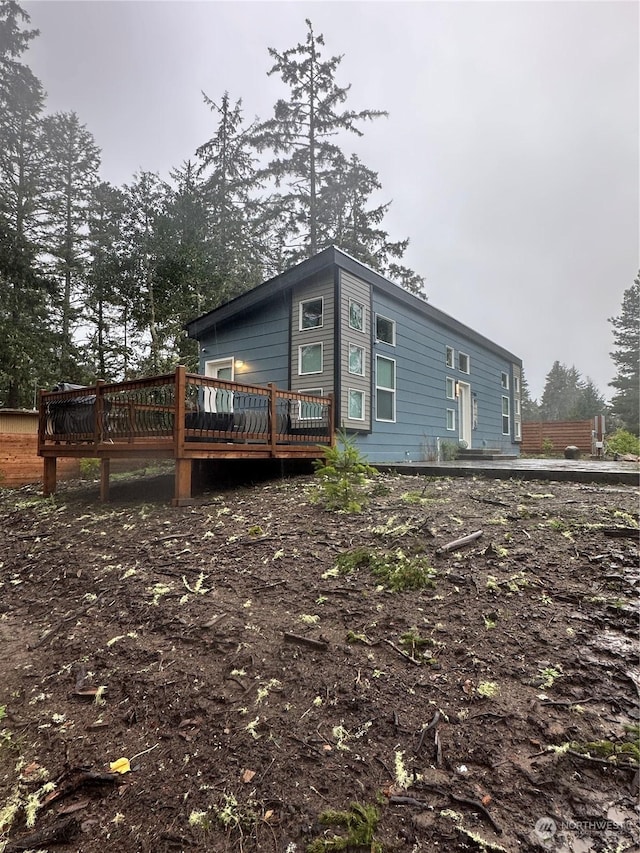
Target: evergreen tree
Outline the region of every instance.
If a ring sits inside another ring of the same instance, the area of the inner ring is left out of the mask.
[[[539,419],[547,421],[557,421],[584,420],[604,412],[606,408],[606,402],[590,379],[584,380],[578,370],[573,366],[569,368],[565,365],[555,361],[547,377],[539,408]]]
[[[536,421],[540,420],[540,414],[538,402],[531,398],[529,386],[523,369],[521,377],[521,403],[522,421]]]
[[[196,153],[200,161],[198,177],[201,181],[201,196],[206,214],[206,225],[202,238],[209,256],[209,267],[207,279],[199,284],[200,310],[210,310],[258,284],[264,278],[263,249],[259,242],[263,231],[261,212],[256,193],[259,187],[252,138],[254,125],[245,126],[240,99],[232,106],[226,91],[219,105],[203,93],[204,100],[218,120],[216,131],[212,138],[198,148]]]
[[[86,268],[87,256],[86,251],[88,211],[93,189],[96,183],[100,159],[100,152],[90,132],[80,123],[76,113],[56,113],[46,118],[43,123],[45,143],[47,150],[46,188],[47,250],[53,260],[52,273],[61,284],[59,296],[59,324],[60,352],[58,362],[60,376],[78,380],[80,356],[75,343],[75,334],[79,311],[78,306],[83,297],[81,290]]]
[[[41,242],[40,217],[43,200],[41,191],[44,153],[40,125],[44,96],[40,82],[19,58],[38,31],[22,29],[30,18],[14,0],[3,0],[0,4],[0,402],[7,407],[32,405],[34,385],[50,385],[55,371],[54,351],[55,341],[50,325],[52,287],[37,261]]]
[[[618,391],[611,400],[611,411],[620,418],[625,428],[636,435],[640,435],[640,270],[633,284],[624,292],[621,308],[621,314],[608,320],[612,324],[615,349],[610,355],[617,369],[616,377],[608,384]]]
[[[311,22],[307,20],[307,35],[305,43],[281,52],[269,47],[269,54],[275,61],[268,74],[278,73],[289,88],[289,96],[276,102],[273,117],[257,127],[254,143],[260,151],[267,149],[277,156],[269,163],[266,174],[279,188],[284,181],[287,189],[280,197],[279,215],[293,244],[291,248],[292,261],[317,253],[322,247],[319,230],[319,197],[331,173],[344,158],[334,138],[337,134],[347,132],[362,136],[358,124],[387,114],[376,110],[341,110],[339,106],[346,101],[350,87],[339,87],[334,77],[342,58],[338,55],[323,61],[320,49],[324,44],[323,35],[315,35]]]
[[[119,245],[124,209],[123,193],[106,182],[102,182],[93,189],[88,212],[88,231],[87,240],[89,255],[85,287],[84,320],[88,327],[86,346],[88,359],[94,368],[93,380],[99,378],[109,381],[115,381],[125,374],[126,354],[124,350],[124,332],[119,321],[124,309],[119,285],[123,275],[123,265]]]

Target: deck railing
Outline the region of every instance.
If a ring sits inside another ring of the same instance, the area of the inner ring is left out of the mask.
[[[193,455],[206,449],[205,445],[244,444],[247,450],[269,447],[275,451],[279,445],[331,445],[333,433],[333,403],[331,397],[320,397],[279,389],[275,385],[259,386],[189,374],[180,366],[175,373],[117,383],[99,382],[92,386],[40,393],[39,452],[53,451],[62,456],[69,452],[85,455],[157,449],[166,451],[177,458]]]

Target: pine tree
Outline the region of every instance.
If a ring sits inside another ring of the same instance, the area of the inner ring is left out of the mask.
[[[53,260],[52,273],[61,284],[59,298],[59,327],[60,349],[58,362],[59,376],[77,380],[81,357],[73,337],[79,314],[78,306],[82,297],[81,289],[86,269],[87,258],[86,247],[88,210],[100,163],[100,152],[90,132],[80,123],[76,113],[56,113],[43,121],[44,139],[47,151],[46,192],[47,251]]]
[[[529,386],[523,369],[521,379],[521,409],[523,422],[540,420],[540,414],[538,402],[531,398]]]
[[[612,324],[615,349],[610,355],[617,369],[616,377],[608,384],[618,391],[611,400],[611,411],[620,418],[625,428],[636,435],[640,435],[640,282],[640,270],[633,284],[624,292],[621,307],[621,314],[608,320]]]
[[[259,151],[269,150],[275,155],[264,172],[279,187],[285,182],[286,190],[280,196],[278,215],[289,236],[289,253],[292,261],[317,253],[322,248],[319,230],[319,197],[331,173],[344,158],[334,138],[337,134],[346,132],[361,136],[360,123],[387,115],[382,110],[341,110],[339,106],[346,101],[350,87],[339,87],[334,77],[342,58],[338,55],[323,61],[320,49],[324,44],[324,36],[315,34],[311,22],[307,19],[307,35],[305,43],[281,52],[269,47],[269,54],[275,61],[268,75],[278,73],[289,88],[289,96],[276,102],[273,117],[256,128],[254,140]]]
[[[199,161],[198,178],[201,182],[201,195],[206,215],[206,232],[203,236],[209,258],[208,280],[199,286],[202,310],[210,310],[258,284],[264,277],[264,247],[259,243],[263,228],[260,208],[256,192],[259,186],[252,140],[254,125],[245,126],[240,99],[232,107],[227,91],[218,105],[203,92],[204,100],[218,120],[215,134],[195,151]]]
[[[44,100],[42,84],[19,58],[38,31],[22,29],[31,20],[16,2],[5,0],[0,5],[0,402],[9,407],[32,405],[34,386],[51,384],[55,369],[54,357],[55,341],[50,325],[52,288],[39,263],[41,237],[40,218],[43,200],[41,190],[43,167],[43,148],[40,121]]]
[[[545,385],[540,403],[540,414],[543,421],[557,421],[570,419],[570,413],[579,399],[581,375],[574,366],[570,368],[556,360],[546,378]]]

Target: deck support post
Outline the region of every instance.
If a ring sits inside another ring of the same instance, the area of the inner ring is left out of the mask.
[[[100,477],[100,500],[103,502],[108,502],[109,498],[109,489],[110,467],[110,458],[104,457],[101,458]]]
[[[175,458],[175,486],[174,497],[172,501],[172,506],[183,506],[192,503],[192,460],[183,458]]]
[[[270,450],[272,457],[276,458],[276,452],[278,428],[277,407],[277,387],[275,383],[268,383],[269,394],[268,407],[268,416],[269,432]]]
[[[44,457],[43,488],[43,493],[45,497],[48,497],[56,492],[57,483],[56,470],[57,457],[53,456]]]

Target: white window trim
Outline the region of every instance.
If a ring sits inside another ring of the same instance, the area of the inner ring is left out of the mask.
[[[366,417],[366,401],[365,392],[359,389],[355,389],[347,388],[347,419],[353,421],[365,421]],[[350,396],[352,393],[360,395],[362,402],[362,417],[351,416],[349,408]]]
[[[501,387],[505,390],[509,390],[509,374],[506,372],[502,371],[501,374]]]
[[[299,331],[306,332],[310,332],[323,327],[324,323],[324,296],[318,296],[316,297],[310,297],[299,302]],[[307,328],[303,327],[303,306],[309,302],[314,302],[316,301],[320,301],[322,306],[321,321],[319,325]]]
[[[522,436],[521,435],[521,425],[520,423],[517,419],[514,424],[514,437],[516,441],[521,441]]]
[[[386,345],[396,347],[396,321],[389,318],[384,315],[376,313],[375,318],[375,339],[376,343],[381,343]],[[385,340],[378,337],[377,332],[377,324],[378,318],[382,319],[390,323],[392,328],[392,341],[390,342]]]
[[[302,421],[322,420],[322,416],[316,417],[305,417],[302,413],[302,407],[305,401],[298,401],[298,419]],[[314,396],[323,396],[323,389],[318,387],[314,388],[304,389],[298,389],[298,393],[307,394]]]
[[[458,351],[458,370],[462,373],[466,375],[470,375],[470,357],[468,354]],[[465,371],[460,365],[460,358],[461,356],[467,360],[467,368]]]
[[[356,344],[352,342],[348,342],[348,360],[347,358],[348,373],[355,376],[364,377],[366,372],[365,361],[366,352],[364,345]],[[362,372],[360,373],[351,370],[351,348],[357,349],[361,351],[362,355]]]
[[[212,413],[233,413],[233,408],[234,394],[233,390],[226,388],[213,388],[209,386],[203,386],[204,402],[204,411]],[[205,361],[204,370],[204,375],[213,379],[218,379],[217,374],[218,368],[224,368],[231,367],[231,379],[219,381],[234,381],[235,375],[235,361],[234,357],[227,357],[218,359],[210,359]]]
[[[323,373],[324,361],[323,342],[308,342],[310,343],[298,345],[298,376],[318,375]],[[302,369],[302,350],[306,347],[312,347],[314,346],[319,346],[321,355],[320,364],[320,370],[303,372]]]
[[[510,398],[504,394],[502,397],[501,419],[502,417],[502,435],[511,435],[511,415]],[[507,431],[504,430],[504,418],[508,418],[508,427]],[[505,410],[504,401],[508,402],[507,403],[506,408],[507,410],[505,414]]]
[[[451,369],[455,369],[455,349],[449,346],[445,346],[445,365]]]
[[[445,423],[447,431],[454,431],[455,433],[456,427],[456,410],[447,408],[446,411]],[[449,419],[448,415],[451,415],[451,422],[452,426],[448,426]]]
[[[349,298],[348,307],[348,326],[350,330],[355,331],[359,333],[364,334],[366,330],[366,306],[362,303],[355,299]],[[362,309],[362,328],[358,329],[351,324],[351,305],[359,305]]]
[[[387,356],[376,355],[376,384],[375,388],[376,392],[376,420],[381,422],[392,423],[396,423],[396,405],[397,383],[397,369],[396,360]],[[378,385],[378,364],[380,360],[384,360],[392,362],[394,366],[393,370],[394,382],[394,388],[390,388]],[[378,390],[385,391],[392,394],[393,410],[393,415],[391,419],[378,417],[377,396]]]
[[[445,380],[445,398],[449,400],[455,400],[455,393],[456,389],[455,388],[456,382],[454,378],[447,376]],[[448,394],[447,391],[449,383],[451,383],[451,395]]]

